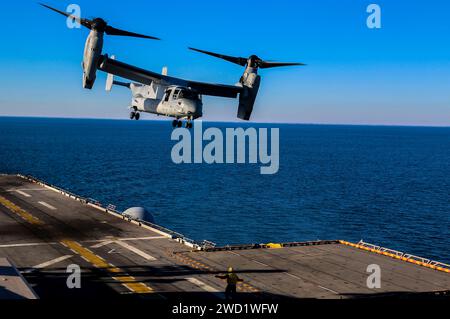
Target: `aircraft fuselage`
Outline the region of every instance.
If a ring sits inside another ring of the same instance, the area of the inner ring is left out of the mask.
[[[181,119],[186,119],[190,121],[202,117],[202,109],[203,105],[200,96],[188,88],[176,86],[150,85],[145,85],[134,83],[130,83],[130,89],[132,92],[132,99],[130,107],[134,112],[143,112],[172,117],[178,120]]]

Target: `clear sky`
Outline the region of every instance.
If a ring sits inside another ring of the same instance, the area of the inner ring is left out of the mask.
[[[450,2],[445,0],[378,0],[364,1],[360,0],[196,1],[134,1],[40,0],[45,3],[63,10],[71,3],[79,4],[85,17],[103,17],[113,26],[164,38],[161,42],[130,38],[106,37],[104,53],[114,54],[122,61],[159,72],[163,66],[168,66],[170,75],[196,80],[235,84],[244,70],[240,67],[186,50],[187,45],[232,55],[248,56],[254,53],[265,59],[304,62],[309,66],[282,69],[262,70],[263,81],[253,116],[254,121],[276,122],[356,124],[450,125]],[[67,29],[65,18],[40,7],[35,1],[19,0],[2,3],[0,18],[2,22],[0,60],[0,115],[109,118],[127,118],[130,93],[124,88],[115,88],[111,94],[104,91],[105,77],[100,71],[94,91],[83,90],[81,86],[81,60],[87,29]],[[230,99],[204,98],[205,120],[236,120],[237,101]],[[366,27],[366,8],[371,3],[378,3],[382,9],[382,29],[371,30]],[[144,118],[155,118],[152,114]]]

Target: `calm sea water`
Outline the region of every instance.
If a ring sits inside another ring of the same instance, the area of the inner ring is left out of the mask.
[[[170,155],[174,142],[169,139],[172,129],[169,122],[8,118],[0,118],[0,172],[30,174],[83,196],[95,198],[105,204],[112,203],[123,209],[133,206],[146,206],[152,211],[158,223],[197,240],[207,239],[222,244],[279,242],[324,239],[364,240],[396,249],[450,263],[450,128],[283,125],[272,125],[280,128],[280,170],[277,175],[263,176],[259,174],[259,165],[174,165]],[[231,127],[236,124],[204,123],[204,126]]]

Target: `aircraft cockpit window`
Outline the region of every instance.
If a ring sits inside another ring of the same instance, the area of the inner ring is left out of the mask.
[[[169,101],[169,98],[172,91],[171,90],[167,90],[165,94],[165,96],[164,101],[167,102]]]
[[[174,95],[173,93],[173,98],[174,100],[178,99],[180,91],[181,90],[175,90]]]
[[[199,95],[196,93],[192,91],[188,90],[181,90],[180,95],[179,93],[179,98],[181,98],[193,100],[197,100],[199,99]]]

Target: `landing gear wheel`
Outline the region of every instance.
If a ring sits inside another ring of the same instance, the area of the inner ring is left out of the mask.
[[[172,125],[173,129],[174,128],[178,126],[178,120],[173,120]]]
[[[179,128],[181,128],[183,124],[182,121],[178,121],[177,126]]]
[[[185,126],[187,129],[191,129],[193,126],[194,125],[190,122],[186,122]]]
[[[140,118],[140,113],[135,113],[135,120],[139,120]]]
[[[135,112],[131,112],[130,115],[130,119],[133,120],[135,118],[136,114]]]

